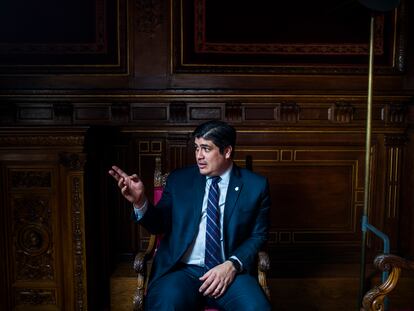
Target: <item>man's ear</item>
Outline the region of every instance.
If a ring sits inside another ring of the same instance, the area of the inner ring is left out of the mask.
[[[232,150],[232,146],[230,145],[224,149],[224,155],[226,159],[230,159],[231,158]]]

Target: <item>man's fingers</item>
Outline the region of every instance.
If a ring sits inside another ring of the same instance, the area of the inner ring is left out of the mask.
[[[220,283],[221,282],[217,279],[214,279],[210,284],[206,290],[204,291],[203,295],[206,296],[211,295],[216,289]]]
[[[118,174],[119,176],[125,178],[129,176],[123,171],[123,170],[116,166],[112,166],[112,170]]]
[[[200,292],[204,292],[210,285],[214,280],[213,278],[209,278],[207,274],[208,274],[208,272],[205,274],[200,278],[199,279],[204,282],[203,283],[200,288],[199,290]]]
[[[129,187],[125,186],[121,189],[121,192],[124,196],[127,195],[128,188]]]
[[[118,184],[119,188],[121,188],[122,189],[125,185],[126,187],[124,178],[120,178],[119,180],[118,178]]]
[[[140,180],[139,176],[136,174],[134,174],[130,176],[131,180],[135,182],[139,182]]]
[[[210,274],[210,270],[206,272],[203,276],[199,278],[199,280],[204,281],[207,279]]]

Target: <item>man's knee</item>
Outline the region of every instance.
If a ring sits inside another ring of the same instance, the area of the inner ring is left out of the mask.
[[[252,303],[246,311],[259,311],[257,310],[264,311],[269,311],[271,310],[271,306],[268,300],[266,299],[259,301],[252,301]]]
[[[148,308],[148,310],[182,310],[185,306],[186,298],[183,294],[183,290],[177,287],[172,286],[167,290],[163,290],[162,292],[154,291],[149,291],[146,300],[146,305]]]

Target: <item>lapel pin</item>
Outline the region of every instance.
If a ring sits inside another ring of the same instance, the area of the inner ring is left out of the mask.
[[[235,191],[238,191],[239,189],[239,187],[235,187]]]

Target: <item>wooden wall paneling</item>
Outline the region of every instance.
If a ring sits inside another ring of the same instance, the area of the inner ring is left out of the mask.
[[[396,253],[400,248],[400,242],[402,238],[399,233],[399,228],[401,213],[400,202],[403,156],[407,137],[404,135],[386,135],[384,143],[386,155],[385,182],[384,202],[385,202],[384,226],[390,238],[391,247]]]
[[[363,182],[365,149],[363,129],[353,132],[338,130],[317,131],[297,130],[255,130],[243,129],[239,134],[238,147],[236,151],[236,162],[242,166],[246,156],[252,156],[253,170],[268,177],[272,195],[271,225],[269,245],[270,253],[274,266],[279,266],[279,262],[289,263],[286,269],[274,273],[289,275],[305,272],[301,271],[301,264],[313,262],[320,264],[325,263],[358,263],[360,250],[360,219],[363,206],[364,186]],[[404,135],[392,133],[389,140],[397,144],[399,151],[383,146],[384,135],[373,132],[373,140],[371,181],[372,179],[371,202],[369,209],[370,221],[381,230],[395,234],[399,229],[384,227],[384,222],[388,223],[386,212],[389,208],[385,199],[392,195],[391,206],[395,211],[399,194],[398,186],[401,175],[398,166],[402,159]],[[382,243],[370,237],[369,251],[370,257],[375,256],[382,247]],[[394,251],[399,249],[397,239],[391,238]]]
[[[17,129],[12,135],[0,130],[0,153],[3,207],[2,227],[6,231],[2,246],[6,250],[5,263],[1,268],[7,270],[5,280],[8,296],[4,303],[8,309],[25,310],[33,310],[41,308],[43,310],[83,310],[87,307],[86,294],[85,244],[83,217],[83,184],[79,154],[83,139],[78,134],[58,130],[62,136],[49,134],[47,130],[36,133]],[[77,176],[61,171],[59,153],[71,150],[71,157],[65,157],[64,165],[77,165]],[[61,181],[68,177],[67,183]]]
[[[363,185],[362,173],[364,152],[361,148],[349,147],[337,148],[339,147],[297,146],[293,147],[276,145],[272,147],[268,146],[241,146],[237,151],[238,157],[252,156],[254,170],[268,177],[270,183],[272,198],[271,228],[269,246],[275,250],[281,245],[284,249],[283,254],[273,255],[274,260],[299,260],[293,255],[300,249],[307,250],[311,244],[313,248],[324,252],[304,252],[300,260],[317,260],[321,262],[334,259],[338,261],[347,260],[343,254],[343,249],[347,247],[357,253],[359,238],[358,218],[361,212]],[[329,257],[318,257],[329,254]]]
[[[174,87],[190,87],[195,89],[216,88],[242,89],[246,88],[290,90],[296,93],[306,90],[319,90],[323,84],[323,90],[352,91],[366,91],[367,60],[369,36],[369,11],[357,3],[342,6],[341,1],[308,5],[307,1],[302,1],[280,5],[268,4],[264,6],[252,7],[237,4],[231,1],[224,4],[217,1],[206,3],[199,0],[177,0],[172,2],[171,17],[173,64],[171,77]],[[403,73],[407,65],[407,44],[409,35],[407,31],[408,9],[409,3],[402,1],[400,7],[394,12],[376,16],[375,41],[375,84],[379,90],[389,90],[404,87],[401,83],[405,79],[400,75],[389,76],[391,72]],[[281,15],[275,19],[275,14]],[[324,28],[321,32],[318,27]]]
[[[404,150],[403,157],[401,187],[401,193],[399,227],[399,238],[400,254],[405,257],[410,258],[414,258],[414,239],[410,239],[414,234],[412,225],[414,222],[414,212],[412,206],[414,206],[414,198],[411,191],[414,180],[414,161],[412,161],[412,156],[414,153],[414,134],[412,124],[407,132],[407,142],[406,147]]]
[[[131,53],[129,49],[128,38],[130,14],[125,0],[113,0],[107,1],[98,0],[89,2],[75,1],[64,1],[59,8],[49,3],[44,3],[31,9],[21,10],[18,5],[13,3],[1,5],[3,31],[0,35],[0,78],[2,88],[13,89],[13,85],[18,84],[20,89],[42,89],[47,88],[63,89],[62,84],[74,88],[110,88],[115,87],[122,88],[128,84],[128,78],[130,74],[129,59]]]
[[[85,160],[84,155],[75,153],[60,153],[60,170],[62,187],[61,192],[64,196],[64,201],[67,204],[62,204],[63,212],[61,225],[64,235],[62,238],[63,252],[63,282],[65,290],[65,302],[75,310],[88,310],[87,300],[86,265],[87,261],[86,254],[85,220],[84,209],[84,174],[83,172]]]
[[[131,16],[132,23],[131,45],[133,48],[133,55],[131,55],[131,64],[133,71],[130,81],[134,88],[159,89],[169,88],[169,79],[168,75],[171,59],[171,55],[169,42],[170,30],[168,7],[168,1],[154,0],[156,1],[134,0],[133,3],[133,8]]]
[[[11,306],[17,309],[33,305],[41,305],[47,309],[61,308],[63,304],[61,291],[59,287],[61,277],[59,272],[61,255],[58,249],[60,238],[57,220],[59,216],[57,207],[56,188],[57,175],[56,167],[39,164],[30,165],[6,163],[7,174],[7,195],[8,201],[6,205],[9,209],[9,231],[7,235],[10,239],[9,244],[12,250],[9,254],[11,291]]]

